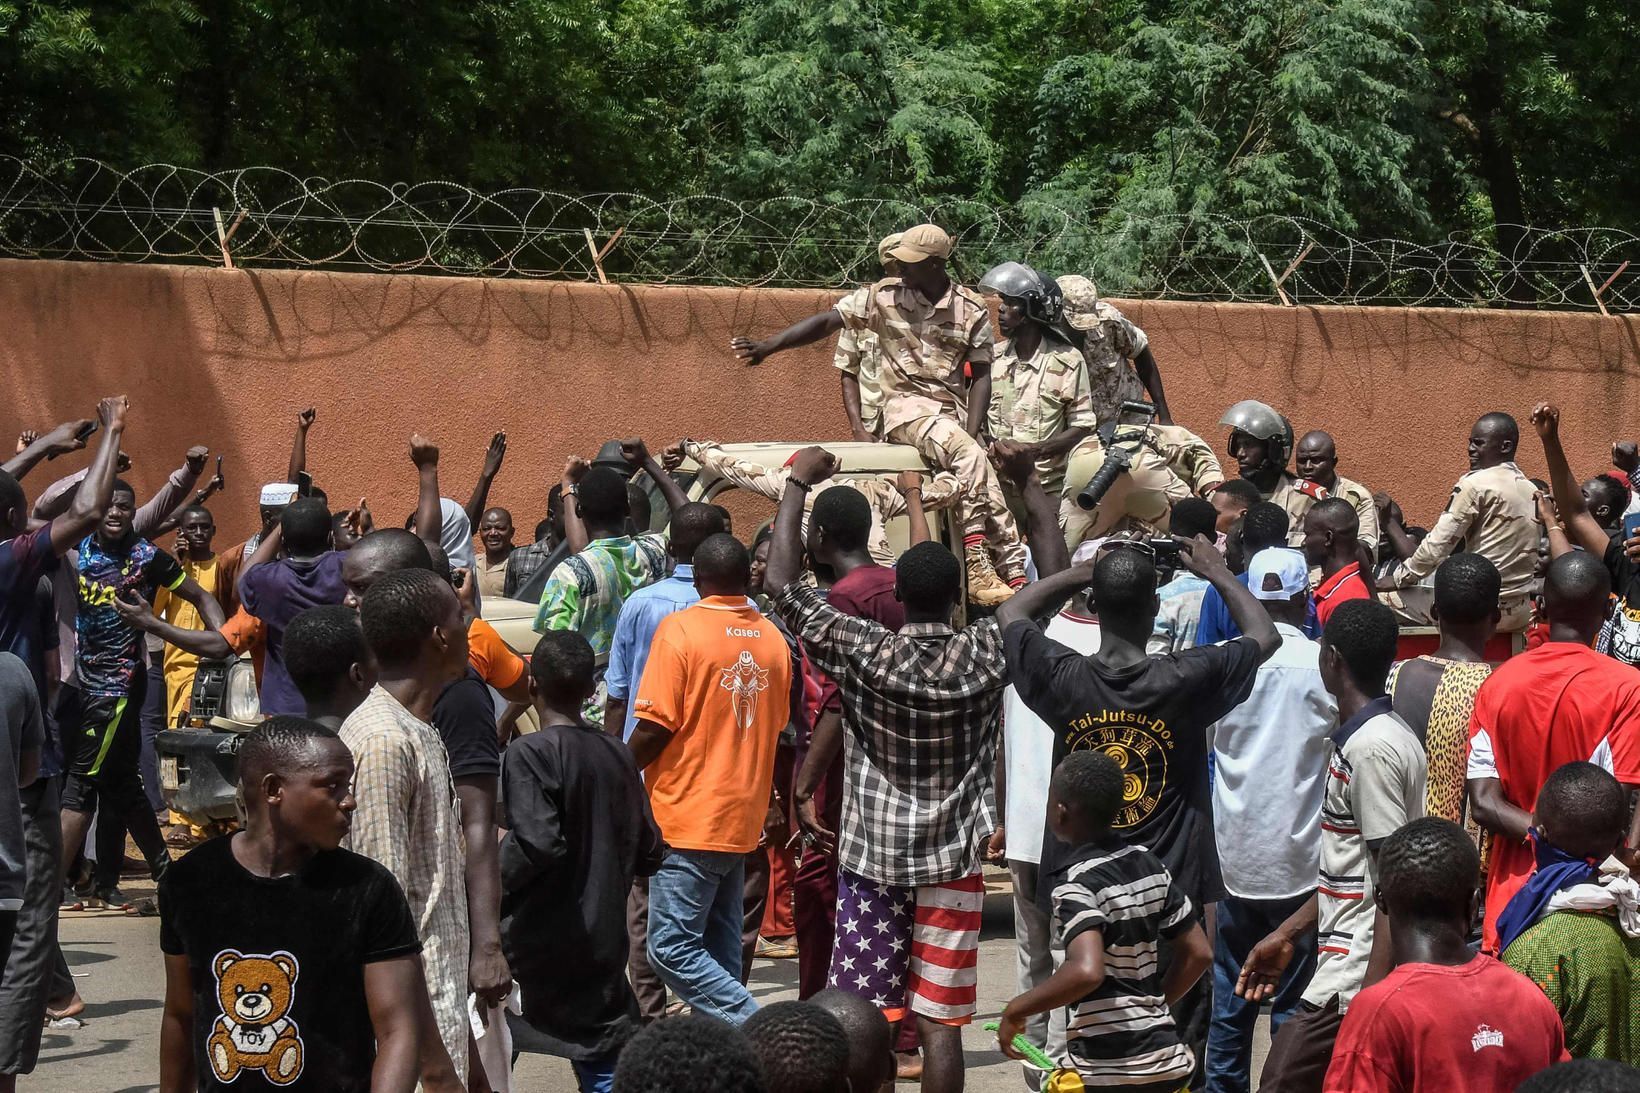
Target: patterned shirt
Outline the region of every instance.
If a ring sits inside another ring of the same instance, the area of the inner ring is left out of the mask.
[[[1574,1058],[1608,1058],[1633,1066],[1640,1065],[1640,938],[1625,935],[1614,915],[1561,911],[1547,915],[1517,938],[1503,955],[1504,963],[1536,982],[1560,1014],[1565,1028],[1566,1048]]]
[[[838,309],[847,331],[874,333],[878,339],[881,359],[878,377],[883,400],[882,428],[885,435],[898,426],[929,417],[948,416],[966,424],[963,364],[967,362],[975,369],[989,369],[993,358],[993,334],[988,309],[981,298],[952,282],[941,299],[931,303],[893,277],[872,286],[865,314],[857,314],[852,307]]]
[[[1068,947],[1077,936],[1091,929],[1099,930],[1106,975],[1100,987],[1071,1007],[1066,1052],[1089,1088],[1118,1084],[1123,1088],[1147,1087],[1165,1081],[1171,1090],[1188,1081],[1195,1063],[1191,1050],[1184,1044],[1165,999],[1159,967],[1160,939],[1176,939],[1196,925],[1196,910],[1160,860],[1142,846],[1083,847],[1051,878],[1055,948]]]
[[[1096,322],[1083,330],[1085,340],[1082,349],[1086,364],[1093,412],[1100,423],[1114,421],[1123,401],[1148,401],[1148,394],[1130,362],[1148,347],[1148,339],[1142,330],[1124,316],[1121,311],[1102,299],[1094,304]]]
[[[942,883],[966,877],[979,867],[981,841],[996,827],[987,792],[991,782],[1006,675],[1002,638],[993,620],[987,619],[958,632],[941,623],[907,623],[897,634],[871,620],[846,615],[827,604],[815,590],[795,581],[774,596],[774,605],[803,644],[810,661],[838,682],[843,704],[845,781],[838,838],[840,867],[871,881],[907,887]]]
[[[117,696],[129,695],[133,678],[145,663],[142,635],[119,616],[113,600],[136,593],[151,601],[160,589],[175,590],[187,577],[176,559],[145,539],[132,535],[115,548],[105,548],[94,533],[81,540],[74,558],[77,601],[75,619],[78,678],[86,695]]]
[[[667,554],[665,538],[656,532],[635,537],[625,536],[595,540],[555,568],[544,586],[534,629],[538,634],[553,630],[576,630],[586,637],[596,655],[608,654],[621,607],[634,590],[654,582],[665,574]]]
[[[469,932],[459,811],[447,755],[438,730],[414,716],[382,687],[376,686],[339,729],[355,760],[354,793],[357,807],[345,846],[382,864],[397,878],[409,902],[422,944],[422,962],[440,1035],[464,1083],[467,1075],[467,1015]]]
[[[868,329],[850,329],[846,326],[838,338],[833,363],[838,370],[856,377],[859,385],[861,417],[862,424],[869,431],[880,434],[883,398],[878,376],[882,356],[877,335]],[[870,287],[861,287],[834,306],[842,314],[855,314],[863,319],[869,309]]]
[[[1092,430],[1096,424],[1088,384],[1087,372],[1081,354],[1073,347],[1047,337],[1029,361],[1017,356],[1012,339],[1003,345],[991,367],[992,391],[987,424],[997,439],[1035,445],[1066,429],[1081,428]],[[1063,483],[1067,453],[1051,459],[1038,460],[1037,466],[1044,490],[1054,497]]]

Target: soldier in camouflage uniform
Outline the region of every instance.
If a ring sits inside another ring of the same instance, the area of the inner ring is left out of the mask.
[[[964,539],[970,599],[985,606],[1003,602],[1024,579],[1025,551],[985,448],[976,438],[984,426],[990,396],[993,337],[988,309],[981,298],[951,282],[944,267],[953,247],[949,235],[933,224],[908,229],[890,255],[901,264],[901,277],[886,279],[873,287],[864,314],[842,313],[844,329],[875,333],[881,354],[879,383],[883,396],[882,437],[891,442],[912,445],[934,466],[953,472],[963,486]],[[994,569],[987,546],[997,555]]]
[[[1080,275],[1066,275],[1057,279],[1064,299],[1064,318],[1086,361],[1093,409],[1100,425],[1114,420],[1123,401],[1149,401],[1156,407],[1159,424],[1172,425],[1160,375],[1145,333],[1116,308],[1100,298],[1094,282]]]
[[[678,465],[684,456],[736,486],[779,503],[790,474],[788,466],[771,467],[726,453],[716,442],[685,439],[666,451],[663,461],[669,470]],[[845,484],[861,493],[871,507],[872,521],[866,548],[875,562],[892,568],[897,556],[888,541],[886,524],[907,514],[905,499],[891,476],[847,477],[848,469],[845,465],[837,475],[814,486],[805,497],[805,536],[807,516],[816,498],[828,489]],[[922,507],[929,512],[942,510],[954,504],[961,492],[960,484],[953,474],[943,471],[934,475],[922,488]]]
[[[878,441],[881,422],[882,395],[878,382],[880,352],[876,335],[867,329],[852,330],[845,327],[839,335],[833,359],[834,366],[840,373],[844,408],[855,441],[865,442]],[[849,312],[865,315],[871,290],[867,285],[839,301],[834,310],[839,314]],[[887,276],[895,276],[899,267],[889,252],[900,244],[902,233],[893,233],[880,241],[878,249],[880,261]]]

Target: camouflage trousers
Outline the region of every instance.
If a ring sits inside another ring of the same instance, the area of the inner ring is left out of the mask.
[[[965,539],[982,536],[990,547],[998,575],[1005,581],[1021,580],[1025,575],[1026,555],[1017,526],[1010,511],[985,447],[949,416],[932,416],[908,421],[889,430],[884,438],[891,442],[912,445],[930,463],[954,474],[961,485]]]

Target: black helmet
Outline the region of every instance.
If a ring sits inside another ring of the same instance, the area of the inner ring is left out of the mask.
[[[984,274],[978,283],[981,291],[1023,301],[1026,317],[1045,325],[1056,323],[1062,313],[1063,295],[1057,283],[1021,263],[1010,261],[993,267]]]

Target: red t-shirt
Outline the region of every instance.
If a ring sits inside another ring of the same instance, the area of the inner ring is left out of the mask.
[[[857,568],[834,583],[826,597],[830,606],[845,614],[872,620],[896,633],[904,624],[904,608],[895,595],[895,571],[874,563]],[[839,688],[830,678],[810,665],[805,656],[805,666],[818,686],[819,694],[815,707],[816,719],[820,710],[841,708]]]
[[[1568,762],[1591,761],[1612,772],[1625,785],[1640,785],[1640,670],[1574,642],[1549,642],[1503,662],[1481,686],[1476,696],[1470,727],[1469,777],[1485,777],[1485,753],[1489,750],[1505,799],[1517,807],[1532,812],[1539,790],[1552,772]],[[1483,948],[1495,952],[1497,916],[1532,872],[1534,861],[1530,846],[1495,838],[1489,868]]]
[[[1360,573],[1360,564],[1356,562],[1350,564],[1320,584],[1315,591],[1314,600],[1318,623],[1324,628],[1331,613],[1342,603],[1352,600],[1372,598]]]
[[[1560,1014],[1533,982],[1489,956],[1479,955],[1463,966],[1404,963],[1378,983],[1359,992],[1344,1017],[1324,1084],[1324,1093],[1497,1093],[1515,1089],[1525,1078],[1568,1058]]]

